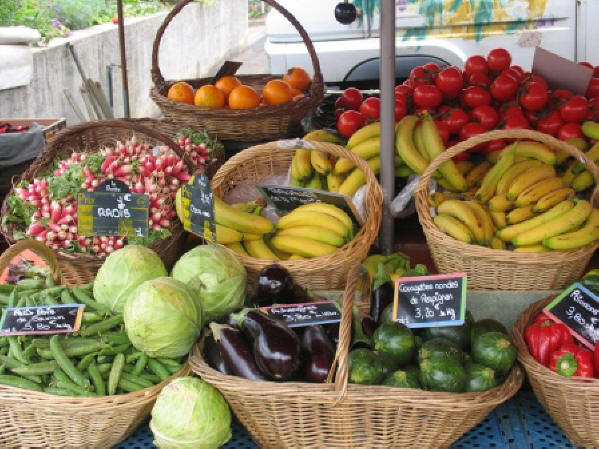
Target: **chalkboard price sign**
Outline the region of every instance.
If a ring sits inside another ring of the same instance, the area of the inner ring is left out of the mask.
[[[462,325],[465,321],[467,281],[465,272],[451,274],[400,278],[396,279],[393,313],[393,319],[404,324],[410,328],[440,327]]]
[[[291,327],[300,327],[321,324],[336,323],[341,321],[341,313],[337,306],[335,301],[325,301],[321,302],[315,302],[299,304],[283,305],[278,305],[270,307],[265,307],[260,309],[271,317],[284,320]]]
[[[4,336],[13,335],[26,335],[49,334],[68,333],[75,332],[80,329],[82,316],[85,305],[81,304],[68,304],[66,305],[54,305],[38,307],[5,308],[0,319],[0,335]]]
[[[202,237],[215,241],[216,237],[216,231],[214,211],[214,201],[213,194],[210,188],[210,183],[208,177],[202,173],[195,176],[192,186],[184,183],[182,191],[182,201],[184,218],[183,223],[186,230]]]
[[[554,320],[562,323],[571,329],[574,337],[578,339],[581,343],[593,350],[595,342],[599,341],[599,297],[578,282],[570,286],[545,307],[544,311]]]

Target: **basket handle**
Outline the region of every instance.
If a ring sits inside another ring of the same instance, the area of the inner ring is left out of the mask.
[[[318,97],[323,90],[324,84],[318,57],[312,42],[306,31],[296,18],[286,9],[274,0],[261,0],[275,9],[282,15],[296,28],[308,50],[314,71],[310,92],[311,96]],[[165,87],[166,82],[161,72],[158,61],[160,44],[165,30],[174,17],[188,4],[195,0],[183,0],[173,7],[157,31],[152,50],[152,65],[151,74],[154,85],[161,89]]]
[[[420,177],[419,183],[415,191],[415,196],[425,201],[428,194],[428,185],[432,176],[442,163],[447,161],[452,157],[457,155],[486,142],[499,139],[523,139],[534,140],[543,143],[552,148],[563,150],[585,165],[595,180],[595,188],[591,195],[590,201],[594,206],[598,206],[599,196],[599,170],[595,164],[581,151],[572,145],[567,143],[547,134],[532,130],[520,129],[513,130],[496,130],[477,135],[457,144],[443,152],[431,162]],[[430,210],[426,206],[423,210]]]
[[[62,278],[57,258],[52,250],[42,243],[31,239],[25,239],[17,242],[4,251],[0,257],[0,275],[5,270],[14,258],[16,256],[26,250],[31,250],[44,259],[50,271],[52,279],[59,284],[62,282]]]

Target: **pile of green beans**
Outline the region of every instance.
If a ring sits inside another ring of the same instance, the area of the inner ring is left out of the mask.
[[[96,397],[134,392],[160,383],[182,368],[182,359],[154,359],[133,347],[124,328],[122,314],[114,314],[104,305],[93,299],[91,284],[72,287],[58,286],[50,278],[45,279],[22,279],[14,285],[0,284],[0,309],[7,307],[29,307],[62,304],[85,304],[81,327],[77,332],[69,334],[13,336],[0,336],[0,384],[41,392],[64,396]]]

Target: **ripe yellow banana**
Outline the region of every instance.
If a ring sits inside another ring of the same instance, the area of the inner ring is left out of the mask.
[[[583,247],[599,239],[599,209],[593,209],[589,217],[582,227],[578,230],[573,232],[567,233],[552,237],[543,241],[543,246],[553,249],[560,250],[570,250]]]
[[[501,156],[503,150],[498,150],[500,151],[494,151],[486,154],[486,161],[490,162],[492,164],[496,164]],[[517,155],[515,160],[517,161]]]
[[[278,260],[288,260],[291,255],[288,253],[280,250],[274,247],[271,242],[267,242],[268,245],[270,250],[280,259]]]
[[[366,183],[366,179],[364,174],[359,168],[355,168],[346,178],[342,184],[339,188],[338,193],[349,196],[353,196],[357,190],[361,187]],[[376,174],[378,174],[380,170],[380,156],[368,160],[367,162],[370,167],[374,172]]]
[[[296,159],[296,168],[298,177],[297,179],[301,180],[305,180],[311,177],[312,175],[311,154],[311,150],[305,149],[297,149],[294,156]]]
[[[491,163],[485,160],[473,168],[466,176],[466,181],[469,188],[474,187],[479,187],[484,177],[491,167]]]
[[[306,188],[318,190],[322,190],[323,188],[322,182],[320,173],[315,172],[312,177],[305,185]]]
[[[417,149],[414,144],[413,137],[414,128],[419,119],[414,115],[408,115],[401,119],[397,126],[396,139],[395,143],[397,152],[407,165],[415,172],[419,174],[422,174],[428,165],[428,161],[424,159]]]
[[[504,212],[490,212],[490,214],[496,228],[500,230],[506,227],[507,225],[507,220],[506,213]]]
[[[371,138],[379,136],[380,132],[380,122],[374,122],[370,124],[363,127],[354,133],[349,139],[347,145],[348,150],[353,148],[362,142]]]
[[[314,130],[304,135],[303,140],[310,140],[320,142],[325,142],[338,144],[342,144],[342,140],[337,136],[323,129]]]
[[[287,215],[282,217],[277,224],[277,229],[287,229],[299,226],[311,226],[317,224],[319,226],[334,232],[343,238],[348,239],[350,235],[348,229],[345,224],[338,219],[328,214],[322,212],[310,210],[306,210],[298,211],[297,209]],[[293,251],[288,251],[291,253],[296,253]]]
[[[243,237],[242,233],[235,230],[222,225],[216,224],[216,242],[220,244],[226,245],[232,243],[241,241]]]
[[[486,241],[485,232],[482,224],[478,219],[475,213],[465,202],[457,200],[447,200],[440,205],[437,210],[439,214],[448,215],[452,216],[465,224],[471,232],[474,238],[478,242]]]
[[[502,249],[500,250],[506,249],[506,245],[504,241],[496,237],[493,237],[491,241],[490,246],[493,249]]]
[[[576,176],[572,182],[573,189],[577,192],[581,192],[594,185],[594,181],[593,177],[590,172],[584,171]]]
[[[465,204],[472,209],[475,214],[478,221],[482,226],[484,235],[484,239],[478,242],[483,245],[489,245],[493,237],[495,230],[493,222],[491,217],[488,212],[485,208],[475,201],[465,201]]]
[[[264,237],[260,234],[247,233],[243,233],[243,237],[242,240],[245,241],[249,241],[261,239]]]
[[[510,150],[503,152],[499,160],[486,174],[482,181],[480,188],[476,191],[476,197],[477,201],[484,204],[489,201],[491,197],[495,194],[497,184],[506,171],[514,162],[516,146],[513,146]]]
[[[511,241],[519,234],[535,228],[560,216],[574,207],[574,202],[569,200],[565,200],[550,209],[542,214],[520,223],[506,227],[497,232],[495,235],[505,241]]]
[[[452,216],[443,214],[439,214],[434,217],[433,220],[436,226],[442,231],[446,233],[455,239],[466,243],[470,243],[474,240],[472,234],[467,226],[457,219]]]
[[[509,210],[513,208],[514,204],[509,200],[507,198],[505,194],[497,194],[490,199],[488,204],[490,211],[497,212],[504,212]]]
[[[352,152],[364,160],[367,160],[380,154],[380,141],[378,136],[362,142],[351,149]],[[339,175],[346,173],[356,166],[355,164],[348,159],[340,158],[336,163],[334,169],[334,173]]]
[[[460,161],[455,163],[456,167],[460,173],[464,176],[471,171],[474,167],[474,163],[468,160],[466,161]]]
[[[597,140],[599,140],[599,123],[597,123],[593,121],[585,121],[581,126],[582,131],[585,136],[592,139]]]
[[[278,256],[267,246],[263,239],[258,239],[260,240],[245,241],[244,246],[249,256],[260,259],[279,260]]]
[[[329,154],[325,152],[317,150],[311,150],[311,164],[315,171],[326,176],[331,172],[332,168],[331,162],[329,158]]]
[[[539,142],[533,141],[521,141],[517,143],[516,155],[528,159],[535,159],[545,163],[549,165],[556,165],[556,156],[554,152],[549,148],[545,145]]]
[[[586,153],[587,158],[588,158],[596,164],[599,160],[599,143],[596,143]],[[577,174],[581,173],[586,170],[586,165],[581,162],[577,162],[573,169],[573,174]]]
[[[303,181],[301,181],[293,177],[292,177],[289,183],[290,186],[295,187],[303,187],[305,186],[305,182]]]
[[[526,170],[517,176],[512,182],[507,192],[508,199],[515,201],[519,194],[527,188],[546,178],[555,177],[556,175],[555,169],[551,166],[547,165],[543,165]]]
[[[514,248],[514,252],[525,253],[540,253],[549,251],[549,249],[540,244],[538,245],[534,245],[518,247]]]
[[[431,159],[425,147],[423,132],[423,128],[422,123],[415,125],[413,133],[413,139],[414,145],[418,152],[422,157],[422,158],[428,162],[430,162]]]
[[[287,260],[291,261],[296,260],[305,260],[306,258],[297,254],[292,254]]]
[[[291,236],[303,238],[320,242],[339,247],[344,245],[345,239],[338,234],[325,228],[316,225],[312,226],[299,226],[286,229],[277,232],[277,235],[282,236]]]
[[[431,207],[437,208],[443,202],[449,199],[461,199],[460,195],[450,192],[432,192],[428,198],[428,202]]]
[[[292,157],[291,168],[291,176],[294,180],[295,179],[299,180],[300,178],[299,172],[297,168],[297,156],[295,153],[293,159]]]
[[[271,240],[271,245],[281,251],[292,254],[297,254],[308,258],[323,256],[333,253],[338,249],[334,246],[308,239],[292,236],[287,236],[276,234]]]
[[[574,189],[567,187],[563,187],[553,191],[541,197],[533,207],[533,211],[537,213],[546,211],[547,210],[564,200],[572,198],[574,195]]]
[[[570,161],[566,169],[566,170],[562,176],[562,180],[565,186],[571,186],[572,183],[576,175],[574,172],[574,168],[576,167],[577,163],[575,160],[571,160],[573,161]]]
[[[507,224],[512,225],[522,222],[531,218],[535,216],[531,205],[521,207],[514,209],[507,214]]]
[[[261,234],[271,233],[274,227],[272,222],[262,216],[258,216],[241,211],[234,208],[224,202],[216,196],[214,196],[214,210],[216,223],[230,228],[243,233],[243,232]]]
[[[233,243],[226,245],[224,246],[226,246],[234,252],[240,255],[248,256],[248,254],[243,246],[240,242],[233,242]]]
[[[547,194],[559,189],[559,188],[563,187],[562,179],[558,177],[553,177],[542,180],[537,183],[530,186],[519,194],[515,202],[516,207],[522,207],[530,205],[537,202],[539,199]]]
[[[533,168],[541,166],[543,164],[539,161],[535,160],[524,160],[526,161],[517,162],[508,169],[498,182],[496,190],[496,194],[507,194],[509,188],[515,178],[522,173],[527,170]]]
[[[527,246],[537,244],[545,240],[560,234],[567,233],[578,228],[581,224],[585,222],[591,213],[593,208],[589,202],[585,200],[580,200],[573,208],[562,215],[535,228],[517,235],[512,241],[515,246]]]
[[[346,212],[339,208],[331,204],[326,203],[322,202],[314,202],[297,207],[292,213],[303,211],[313,211],[323,213],[331,216],[342,222],[346,227],[349,230],[353,233],[353,222],[350,216]],[[319,223],[312,223],[311,225],[321,226]]]
[[[337,192],[343,181],[343,177],[332,173],[327,176],[327,188],[329,192]]]

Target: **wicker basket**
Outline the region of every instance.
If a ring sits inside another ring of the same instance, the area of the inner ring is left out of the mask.
[[[273,106],[267,105],[245,110],[235,110],[227,108],[207,108],[174,101],[167,97],[168,90],[175,81],[165,81],[159,66],[159,53],[160,43],[165,30],[173,18],[188,4],[194,0],[183,0],[174,7],[167,16],[157,32],[153,47],[151,72],[154,85],[150,93],[151,98],[158,106],[166,118],[174,120],[184,127],[194,127],[201,126],[221,139],[243,141],[258,141],[271,140],[301,133],[300,120],[315,109],[324,97],[324,85],[318,58],[311,40],[305,30],[293,15],[274,0],[262,0],[278,11],[295,27],[302,38],[308,50],[314,71],[314,75],[308,93],[298,100],[281,105]],[[261,75],[237,75],[240,81],[261,93],[265,83],[279,77],[271,75],[263,74]],[[185,80],[196,89],[205,84],[212,83],[212,78]]]
[[[447,447],[480,421],[495,407],[515,394],[522,384],[523,376],[521,369],[516,365],[503,385],[483,393],[443,393],[378,386],[348,385],[348,352],[351,336],[352,307],[359,279],[359,268],[355,267],[348,276],[344,294],[343,313],[340,328],[340,340],[335,359],[337,363],[335,381],[330,383],[334,367],[329,375],[329,384],[286,382],[249,381],[240,377],[225,375],[211,368],[203,359],[200,343],[195,346],[190,359],[193,371],[215,387],[224,395],[238,418],[261,447],[274,449],[289,448],[348,448],[399,447],[442,448]],[[366,301],[362,308],[369,308]]]
[[[572,281],[580,277],[599,244],[596,242],[578,250],[566,251],[553,251],[542,253],[519,253],[508,250],[499,250],[463,243],[445,234],[434,224],[428,199],[429,195],[429,182],[433,174],[443,162],[482,143],[498,139],[525,139],[541,142],[554,149],[565,151],[585,164],[594,177],[598,185],[599,171],[593,162],[575,147],[544,133],[528,130],[496,130],[473,137],[454,146],[443,153],[430,164],[420,178],[420,182],[414,194],[417,212],[433,259],[439,272],[466,272],[468,276],[468,287],[472,289],[517,290],[549,290],[562,288]],[[596,204],[598,192],[597,187],[592,195],[592,202]]]
[[[555,297],[548,297],[532,304],[520,315],[514,324],[513,331],[513,339],[518,355],[518,359],[525,369],[530,383],[537,398],[542,405],[575,445],[587,448],[599,448],[599,429],[597,425],[599,418],[599,379],[560,376],[535,360],[530,353],[524,338],[524,331],[542,309],[552,301]]]
[[[346,276],[352,266],[360,263],[366,256],[378,233],[381,219],[382,192],[374,174],[366,162],[344,148],[330,143],[310,142],[313,147],[324,152],[349,159],[367,175],[367,192],[365,200],[366,219],[360,230],[352,240],[330,255],[303,260],[285,261],[276,262],[288,269],[296,282],[309,287],[318,289],[343,288]],[[212,179],[211,186],[214,194],[222,198],[230,191],[241,185],[252,187],[268,176],[283,175],[287,173],[294,155],[295,147],[280,145],[276,141],[248,148],[229,159],[218,171]],[[274,262],[271,260],[261,259],[235,254],[248,271],[249,279],[256,278],[261,269]]]
[[[106,448],[115,445],[129,436],[146,420],[161,389],[173,379],[191,373],[187,364],[183,369],[160,384],[133,393],[95,398],[64,397],[0,385],[0,448],[70,448],[74,449],[87,448]],[[62,278],[54,252],[41,243],[29,239],[18,242],[0,256],[0,272],[4,271],[12,259],[26,249],[32,250],[46,261],[53,274],[54,279],[59,283]]]
[[[184,160],[192,173],[195,169],[195,165],[187,155],[168,137],[157,130],[143,126],[136,122],[119,120],[85,122],[68,128],[58,133],[48,144],[45,150],[22,175],[21,180],[32,180],[61,154],[68,154],[75,151],[84,151],[93,152],[105,145],[113,145],[117,139],[123,140],[135,135],[140,140],[150,143],[158,143],[167,145]],[[71,253],[64,251],[56,251],[59,265],[66,284],[81,284],[93,281],[97,271],[103,262],[104,258],[89,254],[81,253]],[[172,220],[171,231],[172,235],[167,239],[155,241],[150,247],[159,254],[167,267],[172,266],[180,255],[184,241],[184,229],[178,220]],[[8,225],[0,231],[11,245],[15,241],[13,234],[14,226]],[[1,212],[4,217],[9,209],[6,198],[2,206]],[[13,193],[13,188],[7,197]]]

